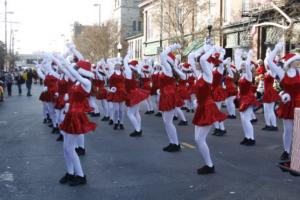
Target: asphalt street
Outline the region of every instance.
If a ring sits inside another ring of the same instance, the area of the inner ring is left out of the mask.
[[[130,138],[128,133],[132,132],[132,127],[126,118],[125,131],[115,131],[106,123],[100,122],[100,118],[92,118],[99,125],[95,132],[86,135],[86,156],[80,158],[89,184],[73,188],[66,185],[61,185],[57,182],[66,172],[61,143],[55,141],[57,136],[50,133],[51,131],[42,121],[42,104],[37,100],[41,90],[41,86],[34,86],[33,97],[18,96],[16,87],[14,85],[12,97],[7,97],[4,102],[0,102],[0,200],[104,200],[157,200],[183,200],[218,199],[222,200],[249,199],[280,199],[287,200],[291,199],[300,200],[300,178],[294,177],[281,171],[276,165],[282,152],[282,125],[279,120],[279,132],[265,132],[260,130],[264,126],[262,114],[257,114],[259,121],[255,126],[255,130],[257,145],[252,147],[241,146],[239,143],[243,138],[242,128],[239,120],[227,120],[225,124],[228,132],[225,137],[217,137],[209,135],[208,142],[216,168],[216,174],[202,176],[196,175],[196,169],[203,165],[203,161],[195,146],[194,137],[194,127],[190,125],[186,127],[177,127],[178,133],[183,149],[178,153],[167,153],[162,151],[162,147],[166,146],[168,142],[164,129],[162,119],[157,117],[144,115],[144,105],[141,110],[144,136],[140,138]],[[190,123],[193,115],[189,113],[187,117]]]

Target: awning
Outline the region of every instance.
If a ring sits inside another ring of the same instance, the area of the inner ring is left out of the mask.
[[[158,48],[160,47],[160,43],[158,42],[153,42],[155,43],[151,43],[147,44],[147,45],[144,50],[144,55],[146,56],[150,56],[157,55],[158,53]]]
[[[186,56],[192,52],[200,48],[204,45],[204,42],[199,40],[196,40],[192,42],[188,45],[188,47],[184,49],[183,54],[183,56]]]

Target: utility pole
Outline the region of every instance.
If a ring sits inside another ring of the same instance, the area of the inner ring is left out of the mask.
[[[7,52],[7,0],[5,0],[5,42],[6,54]]]
[[[162,41],[163,43],[163,29],[162,31],[163,27],[163,0],[160,0],[160,46],[158,50],[158,54],[160,54],[162,52],[163,48]]]

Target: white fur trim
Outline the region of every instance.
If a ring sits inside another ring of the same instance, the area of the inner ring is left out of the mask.
[[[286,67],[291,64],[293,62],[297,60],[300,61],[300,56],[299,55],[295,55],[295,56],[284,62],[284,68],[288,68]]]
[[[94,78],[94,74],[92,72],[85,70],[81,68],[78,69],[79,74],[80,74],[87,77],[92,78]]]

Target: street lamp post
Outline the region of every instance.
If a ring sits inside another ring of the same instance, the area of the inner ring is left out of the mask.
[[[122,44],[119,42],[117,46],[118,52],[118,56],[120,59],[121,56]]]
[[[99,3],[94,4],[95,7],[99,7],[99,27],[101,24],[101,4]]]
[[[212,43],[212,34],[211,34],[213,26],[213,23],[211,15],[209,15],[207,19],[207,26],[208,32],[207,43]]]

